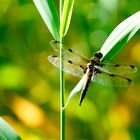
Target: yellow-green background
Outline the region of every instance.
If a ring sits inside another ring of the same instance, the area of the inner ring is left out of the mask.
[[[49,43],[53,39],[32,1],[26,0],[0,0],[0,114],[11,126],[15,128],[23,140],[59,140],[59,70],[47,61],[47,56],[54,53]],[[72,100],[66,109],[66,140],[140,140],[140,74],[139,70],[140,66],[140,30],[130,41],[116,58],[111,62],[131,64],[136,65],[138,69],[138,73],[127,76],[133,79],[134,83],[134,87],[124,88],[105,87],[95,84],[91,84],[86,97],[81,107],[78,105],[79,97],[78,95]],[[121,22],[129,16],[140,10],[140,0],[75,0],[73,15],[69,31],[65,39],[65,44],[80,53],[90,58],[94,52],[99,50],[105,40],[114,28]],[[66,99],[71,91],[77,83],[79,79],[67,74],[65,75],[66,87],[65,89],[66,93]],[[55,0],[55,4],[58,12],[59,1]]]

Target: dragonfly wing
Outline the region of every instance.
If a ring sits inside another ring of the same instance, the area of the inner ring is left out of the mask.
[[[67,73],[71,74],[78,77],[82,77],[84,74],[84,69],[82,68],[78,65],[73,64],[72,61],[70,61],[64,60],[63,62],[64,66],[63,71]],[[52,55],[48,57],[49,62],[50,62],[55,66],[59,68],[60,68],[60,58],[59,57],[55,55]]]
[[[106,86],[114,86],[119,87],[117,86],[123,87],[127,87],[132,85],[133,84],[132,80],[129,79],[118,75],[112,74],[105,72],[101,71],[98,73],[96,73],[92,79],[92,81],[103,85]]]
[[[115,74],[124,75],[136,72],[137,70],[137,68],[136,67],[132,65],[118,64],[105,63],[101,63],[98,67],[97,65],[96,68],[102,70],[102,71],[111,73]]]
[[[90,60],[87,58],[73,51],[72,49],[68,48],[64,45],[61,46],[63,46],[64,56],[64,57],[73,61],[78,64],[79,63],[85,64],[89,63]],[[58,41],[54,40],[53,39],[50,43],[54,50],[59,53],[60,47],[60,43]]]

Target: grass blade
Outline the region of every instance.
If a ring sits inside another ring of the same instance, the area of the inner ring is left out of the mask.
[[[33,0],[40,14],[48,28],[55,40],[59,40],[59,22],[56,10],[54,6],[53,0]]]
[[[129,17],[117,26],[113,31],[105,42],[100,50],[100,51],[103,55],[103,56],[102,60],[105,61],[112,59],[123,47],[132,37],[139,29],[140,27],[140,11],[138,11],[138,12]]]
[[[85,74],[82,78],[71,92],[66,103],[64,108],[68,105],[70,101],[82,88],[84,84],[85,78]]]
[[[0,140],[21,140],[21,139],[13,129],[14,128],[11,128],[1,117],[0,119]]]
[[[60,36],[62,36],[62,37],[66,35],[67,32],[69,27],[72,14],[74,2],[74,0],[65,0],[64,3],[62,14],[61,22],[60,29]]]

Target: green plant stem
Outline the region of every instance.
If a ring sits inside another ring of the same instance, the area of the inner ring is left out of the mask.
[[[61,66],[60,73],[60,140],[65,140],[65,109],[63,108],[64,106],[64,99],[65,89],[65,85],[64,72],[62,70],[64,66],[63,65],[63,57],[64,57],[62,45],[60,45],[60,68]],[[60,39],[60,44],[64,43],[63,42],[63,38],[62,39],[62,43],[61,41]]]
[[[60,140],[65,140],[65,109],[63,109],[64,105],[64,101],[65,87],[65,83],[64,74],[63,70],[62,70],[64,66],[63,63],[63,59],[64,55],[63,48],[62,44],[64,43],[64,39],[61,35],[60,38]],[[60,0],[60,24],[61,22],[62,13],[63,5],[63,0]]]

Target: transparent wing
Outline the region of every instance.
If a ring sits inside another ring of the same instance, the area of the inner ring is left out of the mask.
[[[124,75],[136,72],[137,70],[137,68],[136,67],[132,65],[118,64],[104,63],[100,63],[100,65],[99,66],[95,66],[96,68],[101,70],[102,71],[111,73],[115,74]]]
[[[96,73],[92,79],[92,81],[103,85],[106,86],[116,86],[117,87],[118,86],[123,87],[127,87],[133,85],[133,84],[132,80],[128,79],[128,78],[113,74],[110,74],[105,72],[99,71],[101,72]]]
[[[63,71],[67,73],[71,74],[78,77],[82,77],[84,74],[84,68],[82,66],[71,63],[73,62],[69,60],[68,62],[65,58],[63,62],[64,66]],[[48,60],[55,66],[59,68],[60,68],[60,58],[59,57],[55,55],[52,55],[48,57]]]
[[[85,64],[90,62],[91,61],[87,58],[73,51],[72,49],[68,48],[64,45],[63,44],[64,56],[64,57],[73,61],[78,64],[79,63]],[[59,53],[60,43],[58,41],[54,40],[53,39],[50,43],[54,50],[55,51]]]

